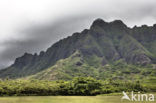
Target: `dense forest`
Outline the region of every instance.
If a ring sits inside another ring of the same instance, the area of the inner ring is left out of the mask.
[[[144,92],[156,91],[154,85],[152,88],[152,84],[150,87],[137,81],[115,81],[110,79],[108,80],[103,81],[101,80],[97,80],[91,77],[76,77],[69,81],[58,80],[56,81],[37,80],[8,80],[10,79],[2,80],[0,82],[0,96],[33,96],[38,96],[61,95],[85,95],[83,96],[90,95],[95,95],[102,94],[115,93],[119,92],[120,93],[123,91],[129,92],[133,91],[135,92],[139,91]]]

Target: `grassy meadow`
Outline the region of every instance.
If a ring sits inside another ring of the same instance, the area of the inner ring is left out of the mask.
[[[120,98],[122,97],[120,96],[26,96],[26,97],[24,96],[22,97],[0,97],[0,103],[119,103],[121,102]],[[124,103],[128,103],[128,101],[123,101]]]
[[[103,95],[105,96],[23,96],[17,97],[19,96],[15,97],[17,96],[13,97],[0,97],[0,103],[133,103],[135,102],[124,100],[125,101],[121,101],[121,97],[122,97],[121,95],[117,95],[111,96]],[[136,102],[139,103],[156,103],[156,101],[152,102],[148,102],[144,101],[146,102]]]

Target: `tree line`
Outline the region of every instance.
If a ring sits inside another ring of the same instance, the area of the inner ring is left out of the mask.
[[[148,91],[148,89],[142,86],[139,81],[133,82],[125,82],[110,80],[105,81],[99,80],[97,80],[91,77],[76,77],[69,81],[58,80],[56,81],[37,80],[1,80],[0,83],[0,96],[24,96],[24,95],[28,96],[32,95],[39,96],[60,95],[80,95],[87,96],[92,95],[105,94],[117,92],[128,91],[144,91],[144,92]]]

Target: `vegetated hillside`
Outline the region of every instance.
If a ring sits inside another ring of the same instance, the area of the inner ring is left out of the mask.
[[[127,81],[125,80],[138,81],[147,81],[153,79],[151,78],[156,76],[156,72],[155,68],[152,67],[152,65],[141,66],[131,65],[133,64],[128,64],[124,61],[122,60],[118,60],[110,64],[102,65],[101,66],[102,61],[102,57],[93,56],[88,58],[86,58],[77,51],[74,54],[69,57],[68,58],[59,60],[54,66],[49,67],[49,68],[38,73],[34,75],[29,76],[25,79],[29,79],[50,80],[70,80],[75,77],[92,77],[97,79],[106,80],[120,80]],[[156,78],[152,78],[155,80],[156,80]]]
[[[0,78],[7,78],[5,77],[13,78],[17,78],[29,76],[28,78],[45,79],[51,80],[64,79],[70,79],[76,76],[91,76],[100,79],[112,78],[125,79],[137,79],[135,78],[141,79],[148,75],[149,76],[156,76],[156,25],[151,26],[151,27],[144,25],[140,27],[128,28],[122,21],[118,20],[111,22],[106,22],[101,19],[98,19],[94,21],[89,30],[86,29],[80,33],[75,33],[71,36],[59,41],[53,45],[45,52],[41,51],[39,55],[35,54],[34,55],[26,53],[23,56],[16,59],[14,64],[7,68],[0,71]]]

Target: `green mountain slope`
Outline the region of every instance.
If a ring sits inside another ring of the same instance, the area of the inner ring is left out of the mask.
[[[133,65],[128,64],[121,59],[116,61],[113,63],[104,65],[104,66],[101,65],[102,61],[102,58],[95,55],[90,56],[92,57],[86,58],[78,51],[77,51],[69,57],[68,58],[59,60],[55,65],[48,68],[47,69],[36,74],[31,76],[29,76],[25,79],[30,79],[49,80],[70,80],[75,77],[93,77],[98,79],[107,80],[111,79],[116,80],[135,80],[133,81],[140,80],[145,80],[151,77],[155,77],[156,75],[155,67],[154,69],[153,67],[154,65],[143,66],[139,66]],[[146,77],[147,76],[149,77]]]
[[[140,79],[143,76],[142,71],[153,71],[147,74],[150,75],[155,75],[156,51],[155,53],[156,47],[156,32],[155,25],[151,27],[145,26],[140,27],[128,28],[122,21],[118,20],[111,22],[106,22],[101,19],[98,19],[94,21],[89,30],[86,29],[80,33],[75,33],[71,36],[59,41],[53,45],[49,48],[48,48],[46,52],[41,52],[39,55],[35,54],[34,55],[26,53],[23,56],[16,59],[14,64],[7,68],[0,71],[0,78],[7,78],[5,77],[14,78],[18,78],[22,77],[31,76],[28,78],[44,79],[48,79],[52,80],[59,79],[70,79],[75,76],[90,76],[95,77],[101,79],[110,78],[129,78],[133,77],[137,78],[137,75]],[[135,72],[137,72],[134,76],[130,75],[126,77],[127,73],[133,74],[133,68]],[[126,76],[120,76],[124,74]]]

